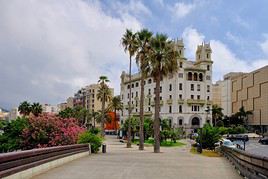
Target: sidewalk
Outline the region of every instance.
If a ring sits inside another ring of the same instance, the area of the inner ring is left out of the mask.
[[[183,147],[173,148],[161,148],[161,153],[157,154],[153,153],[153,147],[146,147],[144,151],[139,151],[137,146],[133,146],[133,148],[127,148],[114,137],[107,136],[107,140],[105,142],[107,145],[107,154],[96,154],[76,160],[60,167],[56,168],[36,177],[36,179],[57,178],[72,179],[76,178],[99,179],[159,179],[165,178],[166,179],[203,179],[201,178],[208,179],[237,179],[241,178],[228,161],[222,157],[217,157],[211,158],[189,153],[190,147],[189,145]]]

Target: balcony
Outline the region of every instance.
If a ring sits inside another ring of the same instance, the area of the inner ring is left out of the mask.
[[[178,102],[178,104],[183,104],[184,102],[184,100],[183,99],[179,99]]]
[[[168,99],[167,102],[167,104],[172,104],[173,102],[173,100],[172,99]]]
[[[204,105],[206,102],[206,100],[194,99],[188,99],[187,102],[189,104],[197,104]]]
[[[208,100],[207,103],[209,105],[211,105],[213,102],[210,100]]]
[[[153,113],[150,111],[146,111],[148,112],[144,112],[144,116],[151,116]],[[132,112],[131,114],[136,117],[140,116],[140,112]]]
[[[152,101],[151,104],[151,106],[155,106],[155,101]],[[160,100],[160,105],[163,105],[164,104],[163,100]]]
[[[125,109],[128,109],[129,105],[125,105],[125,107],[124,105]],[[134,104],[132,104],[130,105],[132,109],[134,108]]]
[[[137,100],[135,101],[139,100],[139,97],[135,97],[134,100]]]

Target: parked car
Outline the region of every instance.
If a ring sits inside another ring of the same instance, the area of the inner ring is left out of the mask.
[[[243,141],[245,140],[247,142],[249,140],[248,135],[236,134],[238,135],[227,135],[227,138],[225,139],[228,139],[232,141],[240,140]]]
[[[220,145],[230,148],[236,148],[236,145],[231,141],[227,139],[225,139],[219,143],[223,143]]]
[[[264,145],[268,145],[268,137],[266,137],[261,139],[260,138],[259,143],[260,143]]]

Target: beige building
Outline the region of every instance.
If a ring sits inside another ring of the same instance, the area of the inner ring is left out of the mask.
[[[59,111],[59,109],[57,105],[43,104],[42,105],[42,112],[46,113],[50,113],[57,114]]]
[[[161,87],[160,88],[160,115],[161,119],[169,119],[173,127],[184,127],[188,131],[192,131],[203,126],[207,122],[211,123],[211,113],[212,79],[212,63],[211,55],[212,51],[209,43],[200,45],[197,46],[196,55],[195,59],[192,61],[188,59],[184,56],[184,45],[182,40],[176,40],[175,42],[179,54],[178,63],[179,68],[178,72],[163,79],[160,83]],[[132,79],[130,82],[128,73],[122,72],[121,77],[121,88],[120,95],[124,105],[124,109],[120,117],[122,122],[128,118],[128,106],[129,98],[131,98],[131,105],[133,109],[131,115],[139,117],[140,80],[140,74],[132,74]],[[144,113],[146,117],[154,118],[154,101],[155,93],[154,95],[155,83],[152,77],[148,77],[145,81],[144,91],[145,95],[144,106]],[[129,94],[129,88],[132,88],[132,94]]]
[[[232,79],[238,76],[243,75],[243,73],[239,72],[232,72],[225,75],[224,76],[224,80],[218,81],[217,80],[216,84],[213,84],[212,89],[212,101],[214,105],[217,105],[223,109],[222,111],[225,116],[231,116],[232,114],[232,104],[231,100],[232,84]]]
[[[68,99],[67,97],[67,102],[66,106],[70,108],[73,108],[74,105],[73,100],[74,100],[73,97],[69,97]]]
[[[19,113],[18,108],[14,108],[10,110],[8,118],[10,119],[8,120],[13,120],[17,118],[17,117],[21,117],[22,115]]]
[[[244,106],[246,111],[252,111],[253,115],[250,116],[248,121],[250,126],[256,129],[261,125],[266,132],[268,129],[268,65],[249,73],[240,75],[232,78],[232,97],[231,95],[232,103],[232,114],[238,112],[240,107]]]
[[[8,118],[9,113],[5,111],[0,108],[0,120],[7,120]]]

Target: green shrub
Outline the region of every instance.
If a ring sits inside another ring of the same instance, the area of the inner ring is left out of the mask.
[[[92,153],[96,153],[98,152],[100,147],[101,147],[102,141],[102,140],[99,136],[95,135],[88,131],[85,132],[79,135],[78,142],[80,144],[90,143],[91,145],[91,151]]]
[[[209,124],[205,124],[203,128],[198,130],[198,136],[196,140],[198,143],[202,143],[202,147],[205,149],[214,149],[214,145],[220,138],[219,132],[218,128],[214,127],[213,127]]]
[[[100,129],[98,128],[92,128],[88,131],[91,133],[95,135],[100,134]]]

